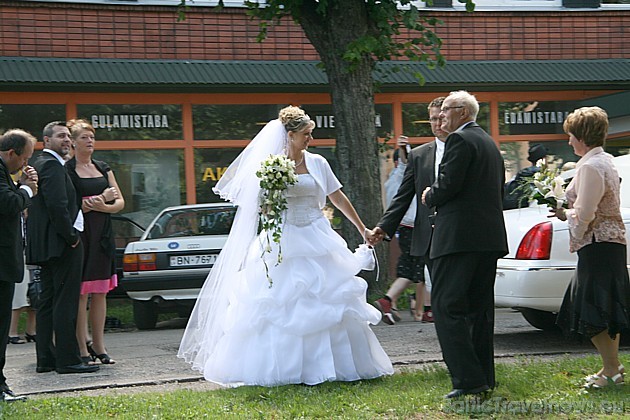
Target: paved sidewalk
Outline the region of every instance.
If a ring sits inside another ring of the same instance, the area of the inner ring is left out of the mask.
[[[176,319],[159,325],[158,329],[151,331],[110,332],[105,335],[109,354],[118,362],[113,365],[102,365],[99,372],[88,374],[69,374],[61,375],[54,372],[39,374],[35,372],[35,343],[8,346],[5,374],[8,383],[17,394],[30,395],[148,385],[155,386],[159,391],[159,385],[174,382],[185,383],[200,382],[201,376],[176,355],[186,320]],[[594,353],[594,349],[588,344],[568,344],[561,336],[548,334],[528,326],[520,314],[507,310],[498,310],[495,332],[495,354],[499,358],[516,354],[561,354],[565,352],[584,353]],[[413,322],[408,313],[403,313],[404,320],[391,327],[382,323],[372,328],[397,369],[441,361],[441,355],[433,324]]]

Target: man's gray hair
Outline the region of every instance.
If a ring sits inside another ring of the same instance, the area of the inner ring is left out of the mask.
[[[458,91],[454,91],[449,94],[448,98],[454,102],[456,106],[464,106],[468,110],[472,120],[476,120],[479,110],[479,104],[474,95],[471,94],[464,90],[460,90]]]

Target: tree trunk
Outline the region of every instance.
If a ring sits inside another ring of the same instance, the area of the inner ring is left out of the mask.
[[[331,86],[333,107],[336,124],[336,156],[338,161],[337,170],[339,178],[345,186],[345,192],[368,228],[374,227],[383,213],[382,204],[378,145],[376,133],[371,72],[371,66],[362,66],[362,68],[349,73],[326,67]],[[352,250],[364,240],[352,224],[346,221],[342,226],[342,233]],[[379,265],[383,268],[380,277],[387,279],[387,246],[378,246]],[[373,288],[380,289],[382,285],[376,282],[375,274],[366,276]]]
[[[351,0],[340,0],[328,3],[327,18],[322,18],[314,9],[319,4],[310,0],[305,0],[300,18],[301,24],[307,36],[319,54],[325,67],[332,94],[332,103],[336,126],[336,156],[338,160],[337,176],[344,185],[344,191],[356,209],[359,215],[368,228],[373,228],[383,213],[382,203],[378,146],[375,123],[374,90],[372,72],[376,63],[369,54],[360,58],[352,67],[342,56],[348,44],[354,41],[364,33],[369,26],[365,9],[365,3]],[[343,221],[342,233],[351,250],[364,241],[361,235],[349,221]],[[388,246],[382,245],[376,248],[379,260],[381,280],[387,278],[387,264]],[[386,286],[385,281],[376,283],[375,272],[367,277],[371,290],[382,291]]]

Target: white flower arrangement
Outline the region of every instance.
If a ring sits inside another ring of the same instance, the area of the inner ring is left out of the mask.
[[[279,247],[276,266],[282,262],[282,256],[280,244],[282,233],[283,214],[287,207],[287,201],[285,195],[286,189],[297,182],[297,176],[295,172],[295,162],[284,155],[271,155],[261,163],[261,168],[255,173],[260,180],[261,193],[260,198],[260,220],[262,229],[266,232],[266,241],[261,257],[264,263],[267,277],[271,287],[273,282],[269,274],[269,270],[266,262],[264,258],[265,253],[272,253],[271,241],[277,243]]]
[[[565,180],[560,176],[558,171],[550,168],[544,163],[538,172],[525,180],[532,185],[529,197],[530,200],[534,200],[539,204],[546,205],[552,209],[568,208],[568,204],[565,189]]]

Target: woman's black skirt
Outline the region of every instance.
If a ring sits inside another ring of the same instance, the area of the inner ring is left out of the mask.
[[[630,328],[630,283],[626,263],[626,246],[622,244],[606,242],[589,244],[578,251],[578,264],[573,278],[566,292],[557,320],[557,324],[567,336],[590,338],[606,330],[612,339],[619,333]]]

